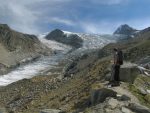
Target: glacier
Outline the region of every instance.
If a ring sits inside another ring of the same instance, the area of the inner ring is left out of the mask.
[[[12,83],[22,79],[28,79],[38,75],[45,71],[44,70],[52,68],[57,67],[59,62],[64,58],[65,58],[67,54],[72,48],[69,46],[58,42],[45,39],[45,36],[49,33],[45,33],[37,36],[41,42],[49,48],[53,50],[54,51],[58,51],[58,53],[51,56],[44,56],[39,59],[38,60],[21,66],[12,71],[7,74],[3,75],[0,76],[0,86],[5,86]],[[72,34],[76,34],[82,38],[84,40],[83,47],[80,48],[72,52],[72,55],[76,55],[80,54],[84,51],[90,49],[102,48],[104,46],[109,43],[114,42],[116,41],[116,37],[111,35],[106,35],[90,34],[78,33],[74,33],[66,31],[63,32],[68,35]]]

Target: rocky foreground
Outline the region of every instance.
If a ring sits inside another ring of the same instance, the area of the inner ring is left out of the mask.
[[[90,52],[85,53],[81,56],[72,59],[72,61],[65,60],[60,63],[58,67],[55,68],[48,71],[43,75],[36,76],[31,79],[25,79],[9,85],[5,87],[0,87],[0,111],[3,113],[150,113],[150,80],[149,75],[150,65],[150,40],[149,35],[150,31],[148,29],[147,32],[142,32],[136,37],[129,40],[125,40],[121,42],[110,44],[101,49],[94,50]],[[113,47],[117,47],[121,48],[124,52],[126,61],[122,67],[120,75],[122,82],[120,86],[111,88],[107,87],[106,83],[110,76],[111,68],[111,52]]]

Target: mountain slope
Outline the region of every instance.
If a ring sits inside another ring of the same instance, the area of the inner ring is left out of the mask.
[[[44,54],[49,51],[46,46],[41,43],[36,36],[32,35],[31,35],[20,33],[11,29],[8,25],[4,24],[0,24],[0,53],[4,53],[0,55],[0,64],[5,66],[6,67],[11,67],[15,66],[20,63],[23,62],[27,61],[25,60],[30,60],[40,56],[42,54]]]
[[[135,34],[138,30],[135,29],[126,24],[122,25],[119,27],[117,29],[114,33],[115,34],[130,35],[131,35]]]

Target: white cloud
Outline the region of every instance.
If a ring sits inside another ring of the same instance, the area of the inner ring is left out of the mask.
[[[100,34],[110,34],[114,31],[116,24],[115,24],[111,22],[104,21],[96,22],[91,22],[87,21],[89,22],[81,22],[80,25],[83,31],[87,33]]]
[[[111,22],[113,21],[103,19],[99,21],[93,21],[89,13],[87,13],[86,17],[82,17],[80,11],[80,9],[75,9],[77,4],[78,5],[84,5],[85,2],[90,3],[105,5],[117,5],[126,3],[126,2],[130,0],[75,0],[26,0],[0,0],[0,23],[5,23],[9,25],[14,29],[25,33],[30,33],[35,34],[43,32],[42,30],[44,26],[43,24],[47,24],[50,25],[54,23],[55,24],[62,24],[66,26],[73,27],[75,27],[72,29],[80,30],[84,32],[91,33],[111,33],[120,25],[125,23],[139,29],[143,29],[148,26],[150,26],[149,22],[150,18],[148,18],[144,17],[140,19],[138,18],[125,21],[118,21],[118,20]],[[95,6],[92,4],[88,4],[93,7]],[[73,8],[73,11],[70,9],[69,8]]]
[[[83,31],[87,33],[102,34],[112,34],[119,26],[123,24],[127,24],[132,27],[138,30],[141,30],[146,28],[150,26],[149,19],[150,21],[150,17],[146,18],[138,18],[134,19],[134,18],[129,20],[119,21],[118,20],[111,22],[113,21],[106,21],[108,20],[94,22],[90,21],[85,21],[79,22],[79,24]]]
[[[105,5],[116,5],[127,2],[129,0],[91,0],[92,3],[100,4]]]
[[[34,29],[38,26],[36,26],[35,23],[37,19],[37,18],[33,13],[32,11],[28,9],[25,5],[20,2],[14,2],[17,0],[13,0],[9,1],[8,0],[4,1],[0,0],[1,4],[0,5],[0,14],[2,14],[0,21],[4,22],[2,23],[6,23],[8,24],[13,28],[20,31],[28,33],[37,33],[38,31],[38,29]],[[2,9],[4,10],[1,10]]]
[[[12,28],[25,33],[30,33],[35,34],[40,33],[41,27],[38,25],[41,20],[41,24],[43,20],[47,15],[50,18],[52,18],[53,22],[64,23],[64,24],[73,25],[73,24],[71,21],[63,19],[62,20],[58,18],[53,17],[53,13],[54,15],[57,11],[58,12],[63,9],[63,5],[66,4],[72,0],[0,0],[0,23],[5,23],[11,26]],[[49,5],[45,7],[41,5]],[[58,9],[58,5],[60,6]]]
[[[48,22],[51,23],[57,23],[64,24],[70,26],[75,26],[75,23],[74,22],[70,20],[57,17],[52,17],[48,19]]]

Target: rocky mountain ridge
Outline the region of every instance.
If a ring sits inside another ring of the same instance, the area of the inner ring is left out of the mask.
[[[6,71],[7,73],[7,68],[14,67],[19,64],[25,62],[29,60],[35,59],[39,57],[43,54],[50,53],[50,49],[49,49],[39,41],[37,37],[33,35],[25,34],[12,30],[8,25],[4,24],[0,24],[0,53],[1,51],[0,60],[0,64],[1,64],[3,68],[0,69],[1,70],[1,74]]]

